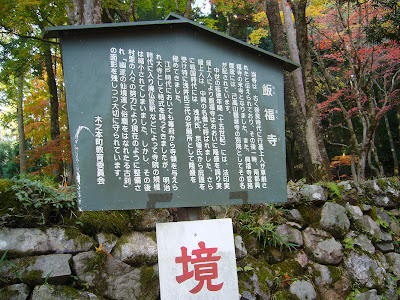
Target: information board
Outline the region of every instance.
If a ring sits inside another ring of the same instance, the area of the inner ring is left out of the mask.
[[[106,32],[99,34],[64,35],[61,40],[69,120],[79,203],[81,210],[99,210],[205,206],[209,205],[278,202],[286,200],[286,174],[283,86],[283,70],[281,65],[251,53],[242,47],[235,47],[211,35],[176,26],[172,29],[161,26],[155,30],[146,30]]]

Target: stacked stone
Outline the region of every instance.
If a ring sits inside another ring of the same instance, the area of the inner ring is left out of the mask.
[[[320,185],[303,185],[289,184],[288,189],[288,200],[279,211],[287,220],[276,228],[276,234],[286,243],[297,244],[296,249],[291,251],[266,246],[254,237],[240,230],[240,226],[234,222],[239,284],[242,299],[335,299],[345,299],[350,296],[356,299],[398,299],[400,288],[397,281],[400,276],[400,222],[399,218],[400,196],[400,181],[392,180],[367,181],[358,190],[351,181],[338,184],[340,195]],[[7,252],[6,260],[1,265],[2,278],[11,284],[0,289],[0,299],[103,299],[155,299],[159,297],[157,254],[157,246],[155,240],[155,223],[172,221],[171,210],[147,210],[141,212],[140,219],[134,228],[121,236],[102,232],[89,236],[76,230],[55,227],[46,229],[30,228],[0,228],[0,254]],[[224,207],[204,207],[204,218],[235,217],[240,207]],[[267,208],[261,205],[256,210],[265,212],[258,215],[258,224],[262,225],[269,221],[270,216]]]

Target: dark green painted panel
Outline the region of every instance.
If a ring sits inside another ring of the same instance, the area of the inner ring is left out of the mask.
[[[98,34],[66,35],[61,38],[72,148],[80,206],[81,210],[100,210],[172,207],[183,207],[230,204],[277,202],[286,201],[285,141],[282,66],[272,63],[210,36],[186,27],[174,27],[173,31],[164,27],[156,30],[132,31],[125,33],[111,32]]]

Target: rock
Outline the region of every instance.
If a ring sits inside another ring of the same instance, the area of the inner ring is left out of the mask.
[[[360,205],[363,212],[367,212],[371,210],[372,208],[372,206],[370,205],[364,204],[362,204]]]
[[[324,202],[327,200],[327,193],[323,187],[319,185],[305,185],[301,187],[300,192],[301,196],[307,200],[307,201]]]
[[[235,247],[236,256],[238,259],[242,259],[247,256],[247,251],[243,242],[243,238],[239,235],[236,235],[234,239]]]
[[[382,299],[382,297],[377,295],[377,290],[373,289],[366,292],[354,295],[354,299],[363,300],[378,300]]]
[[[2,267],[2,275],[7,278],[12,278],[17,279],[19,274],[23,282],[31,284],[40,284],[44,283],[46,278],[49,283],[61,284],[65,284],[71,274],[71,270],[69,265],[69,261],[71,258],[71,254],[51,254],[51,255],[28,257],[19,258],[10,260],[11,263],[17,267],[13,268],[9,263]]]
[[[373,200],[376,206],[380,207],[391,208],[395,207],[395,203],[387,196],[380,196],[382,195],[373,197]]]
[[[117,259],[127,263],[136,263],[143,264],[144,261],[150,264],[155,264],[157,261],[157,245],[155,241],[147,235],[143,233],[136,232],[132,232],[123,235],[118,241],[111,254]]]
[[[211,211],[212,212],[207,215],[211,218],[209,219],[217,219],[222,218],[220,219],[226,218],[230,218],[234,212],[232,207],[231,207],[227,205],[219,205],[217,206],[210,206]]]
[[[356,232],[352,231],[346,235],[346,239],[351,240],[355,243],[353,244],[359,246],[362,250],[371,254],[371,255],[375,254],[375,248],[369,238],[363,234],[359,234],[359,236]]]
[[[74,267],[79,280],[93,289],[99,291],[99,293],[111,299],[126,300],[136,300],[149,299],[153,300],[157,299],[159,292],[158,279],[154,269],[146,267],[138,268],[134,268],[124,263],[109,257],[103,252],[85,252],[77,254],[73,257]]]
[[[89,300],[94,299],[92,300],[101,299],[94,294],[90,292],[85,291],[81,291],[68,286],[58,286],[46,284],[44,285],[36,286],[34,289],[31,300]]]
[[[381,209],[377,208],[375,208],[376,217],[380,219],[382,219],[380,220],[387,223],[387,225],[390,225],[392,221],[388,213],[385,211]]]
[[[256,300],[256,297],[252,295],[249,291],[244,291],[242,294],[240,299],[243,300]]]
[[[101,244],[104,250],[110,253],[111,253],[118,240],[118,237],[115,235],[111,233],[98,233],[96,237],[99,244],[99,245]]]
[[[398,278],[396,278],[393,276],[387,276],[386,280],[385,289],[383,292],[383,296],[385,296],[381,298],[383,299],[398,300],[399,298],[399,291],[397,286]]]
[[[330,234],[325,231],[319,229],[315,229],[311,227],[307,227],[303,232],[304,246],[306,253],[312,256],[315,261],[324,264],[338,264],[342,261],[343,255],[343,249],[342,245],[333,238]]]
[[[334,282],[332,286],[334,287],[332,287],[336,294],[340,296],[341,297],[337,299],[343,298],[341,299],[346,299],[352,287],[352,283],[350,278],[348,272],[341,267],[338,267],[336,270],[340,272],[334,276],[331,271],[331,275],[333,278]]]
[[[257,239],[254,235],[247,235],[247,234],[243,236],[243,240],[247,251],[249,255],[253,256],[257,256],[260,252],[260,251]]]
[[[330,272],[328,267],[324,265],[319,264],[315,264],[311,267],[313,267],[313,273],[316,274],[314,278],[314,281],[318,288],[324,287],[325,286],[329,286],[332,282],[332,280]]]
[[[287,201],[290,203],[295,203],[300,201],[299,187],[294,185],[292,186],[288,185],[287,188]]]
[[[379,250],[384,253],[386,253],[394,251],[394,244],[391,242],[388,242],[384,243],[377,243],[375,244],[378,249]]]
[[[377,180],[368,180],[361,184],[361,186],[363,189],[368,191],[374,195],[379,195],[383,192],[379,185]]]
[[[276,234],[280,236],[285,244],[290,243],[295,244],[300,247],[304,246],[303,245],[303,238],[301,232],[298,230],[288,226],[285,224],[281,225],[279,225],[276,229]]]
[[[376,259],[372,258],[365,254],[363,254],[353,250],[344,259],[344,264],[345,268],[348,272],[351,278],[357,283],[368,288],[384,288],[385,282],[386,272],[384,267],[380,261]]]
[[[136,230],[143,231],[154,231],[156,227],[156,223],[164,223],[170,221],[172,221],[172,217],[167,209],[147,209],[145,210],[140,210],[140,211],[136,217],[135,215],[135,222],[134,226]]]
[[[400,278],[400,254],[392,252],[385,255],[387,261],[389,265],[389,271],[393,273],[396,277]]]
[[[374,238],[374,240],[381,242],[385,242],[392,241],[392,237],[389,233],[382,231],[378,224],[371,217],[367,215],[364,215],[363,217],[358,220],[355,221],[355,224],[365,232],[370,235]]]
[[[339,187],[343,187],[343,190],[346,191],[344,192],[349,191],[353,189],[352,185],[350,181],[342,181],[337,184],[338,186]]]
[[[305,252],[301,249],[300,249],[298,250],[297,250],[295,255],[294,260],[298,262],[303,268],[307,266],[309,262],[308,257]]]
[[[331,233],[334,237],[338,238],[342,238],[348,231],[350,227],[350,222],[346,214],[346,209],[342,206],[338,204],[331,202],[326,202],[323,207],[321,214],[320,224],[322,228]]]
[[[94,247],[95,241],[91,238],[83,234],[76,230],[59,228],[50,228],[46,230],[23,228],[0,228],[0,252],[8,251],[8,255],[14,256],[23,256],[40,254],[59,253],[75,253],[83,251],[87,251]]]
[[[400,236],[400,225],[396,222],[391,222],[390,225],[390,229],[393,233],[394,235],[399,236]]]
[[[312,300],[317,299],[317,294],[315,290],[313,285],[308,281],[302,280],[297,280],[290,284],[290,288],[289,290],[291,294],[295,295],[298,299],[303,300]]]
[[[347,203],[346,206],[347,211],[349,212],[350,216],[353,220],[357,220],[362,218],[363,214],[363,213],[360,207],[358,206],[354,206]]]
[[[0,299],[5,300],[24,300],[28,299],[30,293],[30,289],[29,288],[26,284],[22,283],[20,284],[16,284],[4,287],[5,288],[0,289]]]
[[[300,212],[296,209],[291,209],[287,211],[286,218],[288,221],[292,221],[297,223],[301,225],[302,226],[304,226],[305,223],[303,218]]]
[[[261,288],[257,274],[254,272],[253,276],[250,277],[251,282],[252,281],[254,289],[254,294],[256,298],[257,299],[268,300],[270,299],[270,295],[268,289],[265,289]]]

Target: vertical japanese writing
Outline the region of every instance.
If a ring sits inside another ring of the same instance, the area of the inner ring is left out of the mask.
[[[202,191],[237,189],[248,190],[267,188],[266,166],[264,145],[277,146],[278,138],[274,133],[264,134],[261,122],[273,122],[276,118],[276,110],[270,107],[260,109],[259,88],[257,73],[244,64],[229,62],[215,64],[213,60],[209,59],[172,55],[169,60],[156,53],[134,49],[124,49],[112,46],[109,53],[111,90],[112,159],[110,164],[114,176],[122,183],[124,188],[132,187],[135,191],[156,192],[172,192],[178,190],[178,171],[188,175],[186,180]],[[100,115],[95,118],[97,185],[104,184],[106,176],[103,132],[105,123]],[[261,85],[261,95],[271,97],[275,94],[275,87],[268,82]],[[181,122],[185,139],[177,141],[176,130],[177,123]],[[180,151],[186,157],[186,163],[181,172],[178,163]],[[177,144],[183,142],[185,146],[178,151]],[[181,113],[182,119],[177,120],[177,111]]]
[[[106,184],[105,183],[104,162],[104,146],[103,125],[103,121],[102,117],[96,115],[95,120],[95,138],[96,160],[96,165],[97,173],[96,171],[97,179],[97,184],[102,185]]]
[[[155,191],[160,191],[161,189],[160,163],[159,158],[159,152],[160,144],[158,140],[158,135],[157,120],[160,114],[160,111],[157,115],[157,110],[155,93],[154,78],[153,72],[154,68],[154,55],[151,51],[146,53],[147,61],[147,85],[149,104],[150,129],[151,151],[151,160],[152,176],[153,182],[152,187],[148,184],[145,188],[145,191],[150,191],[153,189]],[[164,124],[165,122],[165,112],[164,114]]]
[[[173,112],[172,82],[171,67],[171,61],[164,61],[165,83],[165,91],[166,103],[168,119],[168,136],[170,156],[171,174],[171,178],[172,190],[174,191],[178,190],[178,166],[176,146],[175,137],[175,118]],[[171,187],[164,181],[164,191],[170,191]],[[166,181],[169,179],[165,179]]]
[[[135,191],[142,191],[142,178],[140,160],[140,151],[139,128],[139,107],[137,93],[137,76],[135,72],[136,70],[136,51],[133,49],[129,49],[128,54],[128,66],[129,72],[128,76],[129,80],[129,94],[131,134],[131,146],[132,159],[133,181]]]
[[[132,184],[131,173],[130,148],[129,135],[128,100],[127,70],[127,60],[126,55],[124,49],[119,49],[119,61],[118,59],[120,90],[120,119],[121,141],[119,147],[121,147],[121,153],[123,176],[123,183],[124,189],[128,187]]]
[[[121,162],[120,131],[120,94],[119,87],[118,64],[118,50],[114,47],[110,49],[110,60],[111,74],[112,96],[112,119],[113,141],[113,159],[114,173],[116,177],[120,178],[121,168]]]

